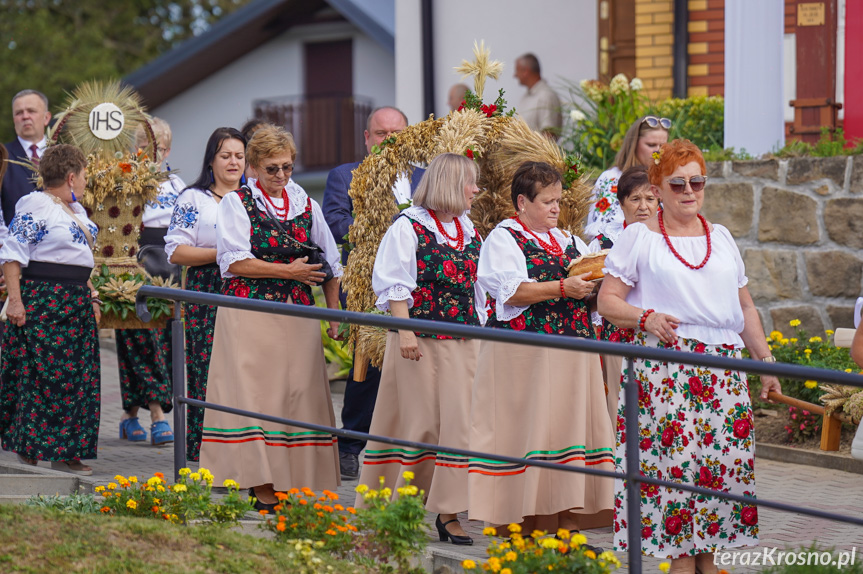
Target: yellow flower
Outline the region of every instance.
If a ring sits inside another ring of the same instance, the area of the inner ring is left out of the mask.
[[[162,483],[161,479],[155,476],[153,476],[147,480],[147,485],[151,487],[154,487]]]
[[[851,373],[852,371],[852,369],[850,368],[848,368],[846,369],[845,370],[846,373]]]
[[[369,489],[368,485],[363,484],[359,484],[355,489],[356,493],[362,494],[366,493]]]
[[[571,534],[569,530],[562,528],[560,528],[557,532],[557,537],[560,539],[569,539]]]
[[[811,389],[812,389],[816,388],[818,383],[815,381],[811,380],[807,380],[804,384],[806,388]]]
[[[789,341],[789,339],[785,338],[783,338],[780,342],[781,345],[788,345]],[[796,339],[794,339],[793,342],[796,342]]]
[[[811,355],[812,351],[811,349],[807,348],[803,350],[805,351],[804,352],[807,356],[810,355]]]
[[[500,573],[501,574],[512,574],[512,570],[508,568],[503,568]]]
[[[557,549],[560,545],[560,541],[554,538],[542,538],[539,542],[542,547],[550,549]]]
[[[419,490],[417,486],[411,485],[407,485],[409,486],[404,487],[404,489],[407,495],[414,496],[418,494]]]
[[[501,570],[501,566],[500,559],[496,557],[492,557],[488,559],[487,564],[489,568],[493,572],[498,572]]]
[[[133,483],[133,484],[138,482],[138,480],[136,476],[131,476],[128,478],[128,482]]]
[[[587,538],[583,534],[577,533],[572,536],[571,541],[572,546],[580,546],[587,543]]]
[[[164,492],[165,490],[165,489],[161,484],[156,486],[156,490],[159,492]]]
[[[201,475],[198,473],[191,473],[189,476],[189,478],[195,481],[197,481],[201,480]]]
[[[476,568],[476,564],[473,560],[467,559],[462,562],[462,568],[466,570],[471,570]]]
[[[186,476],[190,474],[191,472],[192,471],[188,468],[186,467],[179,469],[178,474],[181,476]]]
[[[227,488],[239,489],[239,484],[235,481],[231,479],[227,479],[223,482],[223,486]]]
[[[518,556],[517,552],[511,551],[510,551],[505,554],[504,559],[505,561],[509,561],[511,562],[517,560]]]
[[[105,487],[103,486],[98,486],[95,488],[95,492],[101,492],[105,491]]]
[[[545,532],[539,530],[535,530],[531,533],[531,537],[535,539],[542,537],[545,533]]]
[[[770,338],[776,341],[780,341],[783,337],[783,335],[780,331],[776,330],[775,330],[770,333]]]
[[[792,327],[796,327],[800,325],[801,323],[802,322],[798,319],[794,319],[789,322],[789,325]]]
[[[659,570],[664,573],[668,573],[670,569],[670,563],[668,562],[662,562],[659,566]],[[792,326],[795,326],[793,325],[794,321],[792,321]]]
[[[590,559],[596,559],[596,554],[591,550],[586,550],[584,553],[584,555]]]
[[[135,500],[131,500],[131,499],[127,501],[126,506],[131,509],[133,510],[137,508],[137,504]]]
[[[798,341],[798,339],[796,338],[791,338],[790,341],[791,343],[795,343],[795,345]]]
[[[126,481],[126,478],[121,475],[115,475],[114,480],[115,480],[119,483]]]
[[[810,344],[811,343],[821,343],[822,341],[821,337],[815,336],[814,336],[809,339]]]
[[[599,559],[612,564],[616,566],[616,567],[620,567],[621,563],[614,554],[610,551],[605,551],[599,555]]]
[[[403,474],[403,478],[407,480],[413,480],[415,476],[413,472],[409,471],[405,471]]]
[[[513,533],[520,533],[522,530],[521,526],[517,524],[511,524],[508,526],[508,530]]]
[[[365,500],[369,500],[377,498],[379,494],[377,490],[368,490],[363,496]]]
[[[825,333],[826,335],[831,336],[835,334],[835,331],[829,329],[825,331]]]
[[[485,527],[483,531],[483,535],[488,536],[495,536],[497,533],[495,528],[493,527]]]
[[[173,487],[174,492],[185,492],[188,490],[187,489],[186,485],[182,484],[175,484]]]
[[[381,488],[380,495],[382,498],[390,498],[392,494],[392,490],[390,488],[386,487],[382,489]]]
[[[211,473],[208,469],[204,468],[199,468],[198,472],[201,476],[206,477],[207,475],[211,475]]]
[[[107,485],[107,489],[109,490],[113,490],[117,488],[117,486],[116,484],[112,482]]]

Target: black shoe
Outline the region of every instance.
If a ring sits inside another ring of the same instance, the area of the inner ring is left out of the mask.
[[[449,539],[453,545],[473,545],[473,540],[471,537],[467,536],[454,535],[447,531],[445,526],[453,522],[458,523],[458,518],[442,523],[441,520],[440,515],[438,515],[435,522],[435,525],[438,531],[441,542],[445,542]]]
[[[275,513],[275,509],[276,503],[270,504],[264,503],[257,499],[253,488],[250,488],[248,492],[250,497],[254,498],[254,502],[253,507],[256,511],[266,510],[268,513],[273,514]]]
[[[350,480],[357,479],[359,467],[358,455],[346,452],[340,452],[339,455],[341,478],[345,480]]]
[[[596,556],[604,552],[604,548],[590,545],[591,544],[584,544],[580,546],[586,550],[593,551]],[[560,538],[558,535],[554,535],[557,540],[561,540],[568,543],[571,541]],[[570,534],[576,534],[580,532],[577,530],[573,530]]]

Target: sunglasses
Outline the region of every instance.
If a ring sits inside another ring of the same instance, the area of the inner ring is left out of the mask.
[[[642,123],[646,123],[650,128],[654,129],[658,127],[661,127],[666,130],[670,130],[672,123],[671,119],[665,118],[658,118],[654,116],[646,116],[642,121]]]
[[[685,192],[686,186],[688,184],[693,192],[698,192],[703,190],[707,180],[707,176],[700,175],[696,175],[687,180],[680,177],[671,178],[667,180],[670,188],[675,193],[680,194]]]
[[[280,171],[284,171],[287,174],[291,173],[294,168],[294,164],[285,164],[281,166],[268,166],[264,168],[267,174],[271,176],[276,176]]]

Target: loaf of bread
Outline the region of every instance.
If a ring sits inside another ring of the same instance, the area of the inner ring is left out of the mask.
[[[591,273],[585,280],[591,280],[600,279],[604,277],[603,269],[606,256],[610,250],[606,249],[598,252],[584,255],[573,260],[568,267],[568,276],[580,276],[586,273]]]

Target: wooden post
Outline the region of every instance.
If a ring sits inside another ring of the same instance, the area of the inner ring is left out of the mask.
[[[820,449],[823,451],[839,451],[841,428],[842,422],[832,416],[824,416],[821,437],[821,442]]]
[[[369,357],[358,352],[354,354],[353,377],[354,382],[364,382],[366,377],[369,364]]]

